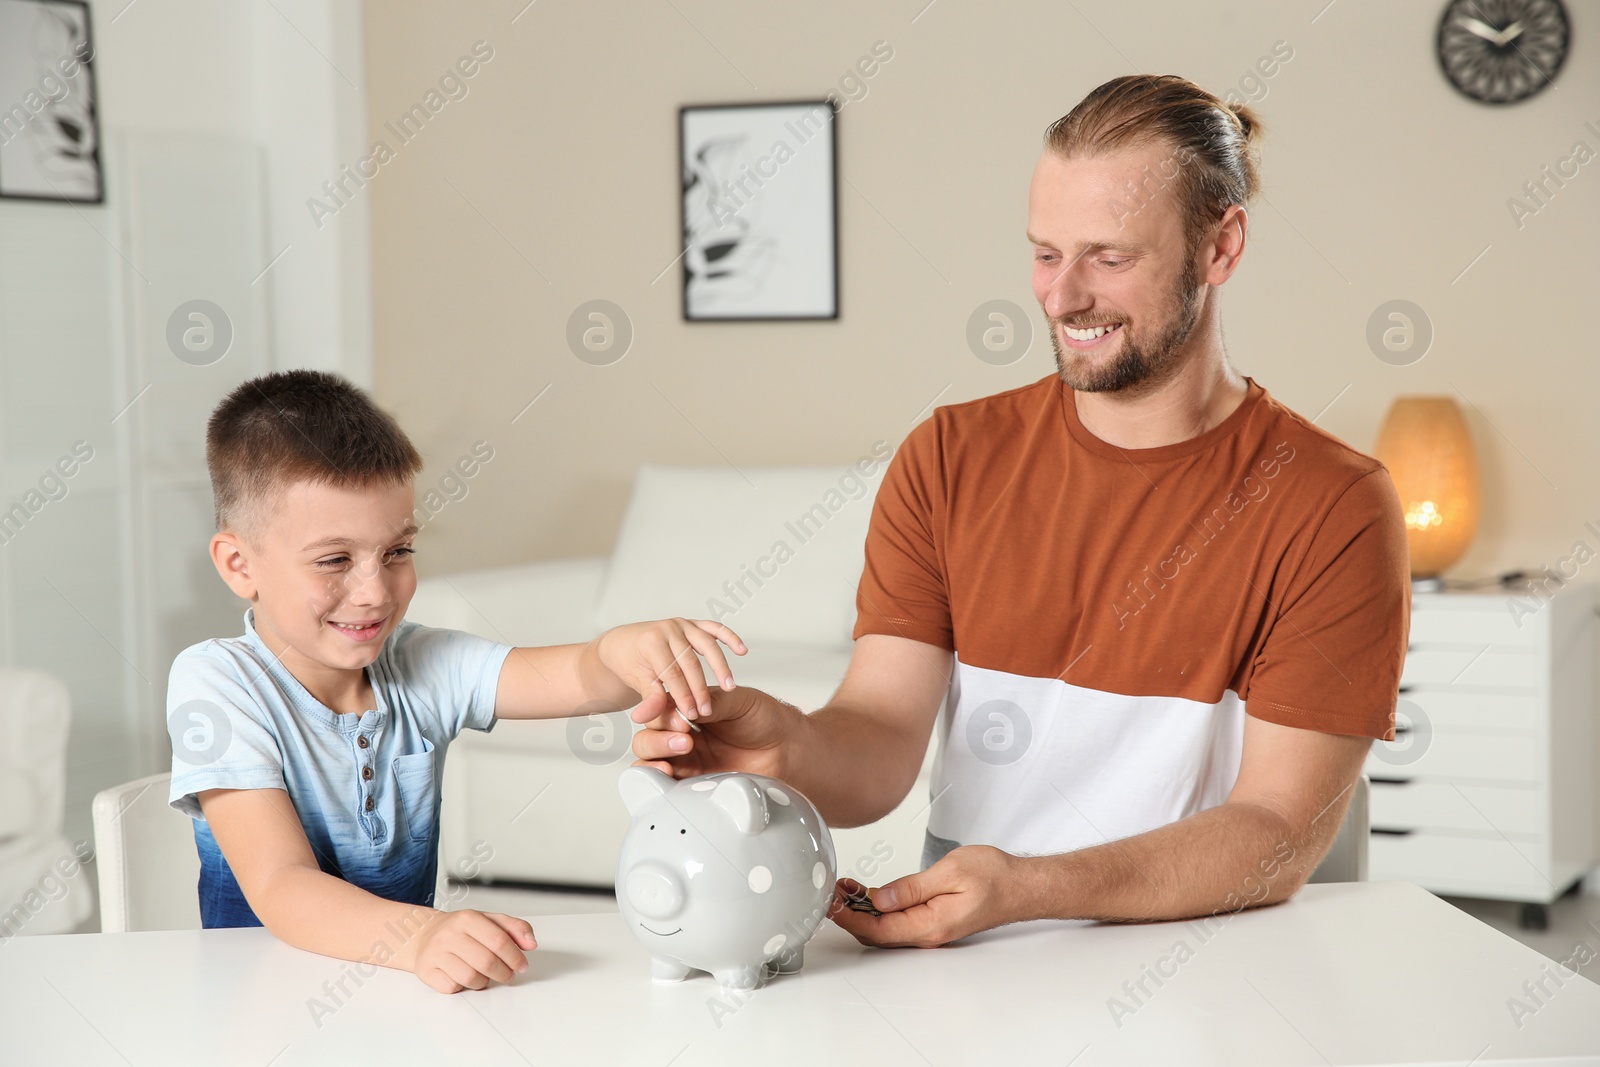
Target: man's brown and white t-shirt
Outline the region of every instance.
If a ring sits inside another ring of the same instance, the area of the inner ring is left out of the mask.
[[[962,844],[985,843],[1018,853],[1058,853],[1150,830],[1223,802],[1237,777],[1245,716],[1321,732],[1390,739],[1409,623],[1408,553],[1399,499],[1386,469],[1280,404],[1251,379],[1244,400],[1221,424],[1193,439],[1153,449],[1120,449],[1096,437],[1079,421],[1072,391],[1054,375],[1023,388],[938,410],[912,432],[893,460],[874,504],[854,635],[887,633],[955,651],[929,833]]]

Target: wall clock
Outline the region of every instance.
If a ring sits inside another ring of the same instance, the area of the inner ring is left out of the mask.
[[[1452,0],[1445,7],[1437,32],[1436,48],[1441,68],[1451,83],[1467,97],[1486,104],[1511,104],[1531,97],[1551,83],[1562,66],[1570,47],[1571,34],[1567,13],[1561,0]]]

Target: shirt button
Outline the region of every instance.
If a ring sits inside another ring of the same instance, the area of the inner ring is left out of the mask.
[[[373,810],[375,805],[373,797],[367,796],[365,803],[365,810],[369,812]]]
[[[361,777],[362,775],[363,780],[371,780],[373,773],[371,766],[362,767]]]
[[[368,739],[364,734],[357,737],[357,743],[360,748],[365,749],[369,747],[369,743]]]

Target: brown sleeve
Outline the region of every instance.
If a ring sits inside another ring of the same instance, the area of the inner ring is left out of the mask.
[[[1328,733],[1393,740],[1394,712],[1408,638],[1410,598],[1408,546],[1400,501],[1387,471],[1379,468],[1355,480],[1328,512],[1282,601],[1272,606],[1273,622],[1256,657],[1245,695],[1248,714],[1271,722]]]
[[[944,504],[942,459],[936,415],[912,430],[889,465],[875,501],[865,548],[865,565],[856,600],[858,615],[852,638],[872,633],[903,637],[954,650],[948,590],[937,537]]]

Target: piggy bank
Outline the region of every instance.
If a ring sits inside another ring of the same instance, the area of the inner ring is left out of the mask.
[[[618,786],[632,820],[622,846],[616,883],[619,910],[631,931],[650,952],[652,975],[657,981],[680,981],[692,970],[709,971],[724,988],[755,989],[771,975],[801,970],[804,946],[820,926],[833,897],[836,857],[830,832],[814,806],[796,790],[775,778],[743,773],[720,773],[677,780],[652,768],[630,767],[622,772]]]

